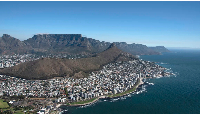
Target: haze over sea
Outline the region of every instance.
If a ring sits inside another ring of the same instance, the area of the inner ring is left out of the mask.
[[[67,113],[74,114],[114,114],[129,114],[127,113],[136,114],[164,114],[162,113],[168,114],[172,114],[170,113],[176,114],[180,113],[181,114],[190,114],[194,113],[196,114],[200,114],[200,56],[200,50],[171,50],[171,53],[163,53],[163,55],[157,55],[141,56],[140,58],[145,60],[157,62],[160,65],[167,68],[171,68],[173,72],[177,73],[177,76],[158,78],[160,79],[151,79],[146,81],[149,82],[154,83],[154,85],[149,85],[146,87],[146,91],[138,94],[133,94],[125,99],[119,99],[115,101],[113,100],[100,100],[96,103],[86,107],[80,108],[82,107],[64,107],[65,109],[69,109]]]

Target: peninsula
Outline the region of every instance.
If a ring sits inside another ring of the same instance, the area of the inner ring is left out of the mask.
[[[128,53],[122,51],[118,49],[115,45],[116,44],[111,44],[106,50],[94,56],[87,58],[74,59],[58,58],[43,58],[36,60],[23,63],[9,68],[5,68],[0,70],[0,74],[4,75],[8,75],[16,77],[18,77],[26,79],[49,79],[55,77],[59,77],[64,76],[69,77],[80,78],[87,77],[90,72],[99,70],[100,69],[105,65],[109,63],[121,61],[128,61],[136,59],[136,57]]]
[[[23,107],[19,110],[24,110],[24,106],[28,108],[28,111],[31,111],[41,113],[55,113],[60,111],[59,105],[80,106],[90,104],[97,101],[100,98],[111,98],[123,96],[128,94],[132,92],[141,84],[142,84],[142,80],[151,77],[159,77],[169,75],[169,73],[166,73],[164,68],[152,62],[139,59],[135,56],[129,53],[125,52],[121,50],[117,47],[116,43],[112,43],[108,48],[103,51],[99,53],[95,53],[89,57],[77,54],[73,57],[67,57],[67,55],[55,55],[53,54],[46,57],[39,57],[35,55],[31,54],[17,55],[3,55],[1,58],[3,61],[1,65],[0,74],[0,94],[3,98],[2,99],[8,103],[13,108],[18,108]],[[17,111],[13,111],[7,113],[17,113]],[[11,108],[7,107],[8,111]],[[78,56],[84,56],[81,58]]]
[[[114,43],[111,47],[101,54],[98,54],[93,58],[105,56],[105,58],[112,55],[112,51],[116,51],[114,56],[107,59],[112,59],[115,61],[108,62],[99,69],[101,70],[93,70],[92,72],[88,73],[88,77],[79,77],[81,78],[64,76],[62,77],[55,77],[50,79],[40,80],[28,80],[20,78],[12,77],[5,75],[0,76],[1,85],[1,89],[0,94],[10,103],[13,108],[22,106],[27,107],[34,108],[33,111],[41,113],[55,113],[56,111],[60,111],[59,107],[60,105],[77,106],[83,105],[90,104],[96,101],[100,98],[111,98],[125,95],[130,93],[134,91],[138,86],[138,85],[142,83],[141,80],[147,77],[158,77],[167,75],[168,73],[164,72],[165,68],[162,67],[154,63],[155,62],[146,61],[133,57],[125,53],[127,55],[119,55],[120,50],[116,50]],[[101,58],[96,58],[100,61]],[[10,70],[14,72],[13,68]],[[23,65],[23,63],[19,65]]]

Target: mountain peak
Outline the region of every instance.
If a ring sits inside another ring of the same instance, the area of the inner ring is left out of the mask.
[[[11,37],[11,36],[7,34],[3,34],[2,38],[3,37]]]
[[[0,47],[0,51],[5,51],[5,54],[16,53],[23,53],[24,51],[28,53],[41,53],[48,54],[46,53],[57,54],[61,53],[72,54],[80,54],[85,53],[83,54],[99,53],[108,49],[114,49],[116,50],[117,48],[123,51],[130,53],[134,55],[146,55],[159,54],[159,52],[157,52],[153,49],[149,48],[145,45],[139,44],[128,44],[125,42],[112,42],[114,43],[106,42],[101,42],[97,40],[91,38],[87,38],[87,37],[83,35],[84,36],[83,38],[81,34],[46,34],[41,33],[39,34],[33,36],[33,37],[23,41],[21,41],[7,34],[3,34],[3,37],[0,37]],[[24,44],[22,45],[15,45],[17,44]],[[20,50],[23,49],[23,52]],[[1,52],[0,52],[1,55],[3,53]],[[11,48],[12,50],[9,49]]]
[[[130,61],[136,58],[133,56],[125,55],[125,53],[119,49],[113,44],[112,44],[110,49],[104,51],[100,53],[93,57],[84,58],[73,60],[63,58],[63,59],[50,58],[48,59],[46,58],[33,61],[31,61],[14,66],[9,68],[5,68],[0,70],[0,74],[4,75],[8,75],[27,79],[48,79],[52,78],[56,76],[66,76],[78,78],[83,77],[87,77],[87,74],[90,72],[99,70],[105,65],[112,62],[123,61]]]
[[[111,48],[116,47],[116,44],[114,43],[112,43],[107,49]]]

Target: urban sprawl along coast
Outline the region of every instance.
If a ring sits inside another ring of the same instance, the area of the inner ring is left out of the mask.
[[[30,107],[28,111],[32,111],[36,113],[55,113],[60,111],[59,106],[63,104],[70,106],[82,105],[86,104],[103,97],[115,97],[115,95],[125,92],[133,88],[138,86],[139,82],[143,79],[157,77],[167,76],[171,73],[164,72],[165,68],[158,65],[153,62],[141,60],[142,59],[136,59],[131,61],[111,63],[104,66],[101,70],[97,71],[91,72],[87,78],[75,79],[71,77],[56,77],[52,79],[44,80],[28,80],[4,75],[0,75],[0,96],[8,102],[11,106],[16,107]],[[41,58],[31,55],[19,55],[14,58],[11,56],[1,56],[1,65],[3,61],[3,65],[8,65],[7,62],[11,65],[24,62],[29,61],[35,60]],[[87,103],[81,103],[85,101]]]

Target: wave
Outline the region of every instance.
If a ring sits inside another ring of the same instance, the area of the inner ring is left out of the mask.
[[[179,75],[179,73],[178,72],[174,72],[171,68],[166,68],[165,72],[170,73],[168,76],[163,76],[166,77],[175,77]]]
[[[154,85],[154,83],[147,83],[150,85]]]
[[[167,63],[161,62],[159,63],[164,65],[165,63],[165,65],[169,63]]]

